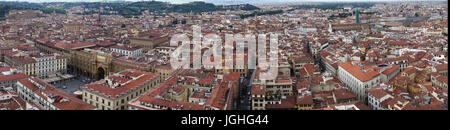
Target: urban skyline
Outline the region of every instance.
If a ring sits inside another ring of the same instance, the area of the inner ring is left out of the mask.
[[[328,2],[313,4],[242,4],[220,5],[210,4],[215,0],[204,0],[209,2],[197,2],[181,4],[173,4],[164,2],[96,3],[49,3],[41,4],[22,2],[0,2],[0,110],[220,110],[414,110],[448,110],[448,6],[445,2],[385,2],[381,3],[351,2],[340,3]],[[182,120],[183,124],[192,124],[190,115]],[[207,122],[209,127],[213,126],[214,119],[210,117]],[[267,116],[254,116],[266,120]]]
[[[38,0],[0,0],[0,1],[21,2],[34,2],[38,3],[49,2],[126,2],[124,1],[129,2],[150,1],[157,1],[168,2],[176,4],[187,3],[191,2],[200,1],[217,4],[242,4],[246,3],[255,4],[263,4],[284,3],[293,3],[314,2],[405,2],[410,1],[414,2],[427,1],[448,1],[446,0],[44,0],[46,1]]]

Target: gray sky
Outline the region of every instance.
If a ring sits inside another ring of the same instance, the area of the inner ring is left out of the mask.
[[[174,3],[186,3],[194,1],[203,1],[213,3],[221,3],[221,1],[229,1],[245,3],[249,2],[250,3],[261,3],[280,2],[348,2],[352,1],[367,2],[374,1],[372,2],[387,1],[418,1],[416,0],[155,0],[158,1],[164,1]],[[38,2],[100,2],[105,0],[103,0],[0,0],[1,1],[19,1]],[[152,1],[150,0],[106,0],[107,1]],[[446,1],[444,0],[430,0],[433,1]],[[426,1],[431,1],[429,0],[423,0]]]

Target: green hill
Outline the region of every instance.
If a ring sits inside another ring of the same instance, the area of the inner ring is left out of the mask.
[[[157,13],[168,12],[187,13],[191,12],[196,13],[216,11],[227,10],[245,10],[249,11],[254,10],[259,10],[259,8],[255,6],[249,4],[235,5],[231,5],[221,6],[203,2],[193,2],[182,4],[171,4],[167,2],[153,1],[143,1],[139,2],[117,2],[113,3],[91,2],[56,2],[44,3],[36,4],[38,3],[16,2],[0,2],[0,18],[3,18],[9,10],[18,9],[29,9],[40,10],[46,13],[53,13],[53,12],[65,14],[66,12],[63,8],[69,8],[77,6],[81,6],[88,10],[82,14],[89,14],[98,13],[98,9],[102,8],[104,11],[103,15],[109,15],[109,13],[105,13],[111,11],[116,12],[113,14],[121,15],[125,17],[129,17],[141,15],[143,11],[148,10]],[[56,4],[61,5],[62,3],[62,7],[54,8],[47,8],[47,6],[56,5]]]

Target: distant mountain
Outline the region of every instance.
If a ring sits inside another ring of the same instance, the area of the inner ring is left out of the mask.
[[[205,2],[212,3],[218,5],[230,5],[243,4],[247,4],[248,2],[243,1],[245,0],[205,0]]]
[[[212,3],[218,5],[228,5],[245,4],[263,4],[280,3],[284,3],[297,2],[301,2],[304,0],[204,0],[205,2]],[[308,0],[310,1],[312,0]]]
[[[235,5],[225,6],[215,5],[211,3],[201,2],[193,2],[182,4],[171,4],[166,2],[152,1],[145,1],[143,2],[135,2],[127,4],[117,7],[113,10],[119,11],[119,14],[124,15],[140,15],[142,11],[147,10],[149,10],[155,12],[171,12],[186,13],[191,12],[195,13],[206,12],[214,11],[227,10],[258,10],[259,8],[255,6],[247,4],[243,5]]]
[[[259,8],[255,6],[248,4],[219,5],[214,4],[200,1],[181,4],[172,4],[168,2],[154,1],[125,2],[118,2],[121,0],[114,0],[114,2],[109,2],[105,3],[101,2],[57,2],[39,3],[17,2],[0,2],[1,8],[0,17],[5,15],[9,10],[16,9],[30,9],[41,10],[45,13],[56,11],[56,12],[65,13],[64,9],[73,7],[77,6],[81,6],[89,10],[82,14],[89,14],[98,13],[96,10],[103,8],[104,12],[102,14],[106,15],[110,15],[111,10],[115,14],[121,15],[126,17],[130,17],[134,16],[141,15],[143,11],[148,10],[152,12],[171,12],[186,13],[191,12],[195,13],[215,11],[226,10],[245,10],[249,11],[254,10],[259,10]],[[46,8],[47,6],[51,6],[53,5],[62,5],[62,8]]]
[[[232,5],[223,5],[222,7],[226,9],[233,10],[240,10],[238,9],[243,10],[249,11],[253,10],[257,10],[261,9],[253,5],[249,4],[234,4]]]
[[[35,10],[43,8],[43,6],[39,4],[34,3],[22,2],[8,2],[0,1],[0,20],[4,19],[7,13],[8,14],[10,10],[16,10],[29,9],[33,9]]]
[[[271,0],[204,0],[205,2],[212,3],[218,5],[233,5],[242,4],[257,3],[264,3],[269,1]]]

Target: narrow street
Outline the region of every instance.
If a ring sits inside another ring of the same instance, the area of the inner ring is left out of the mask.
[[[241,99],[238,103],[237,109],[240,110],[250,110],[251,108],[251,86],[254,75],[254,70],[248,70],[250,71],[249,76],[247,76],[244,80],[240,89],[240,99]]]

